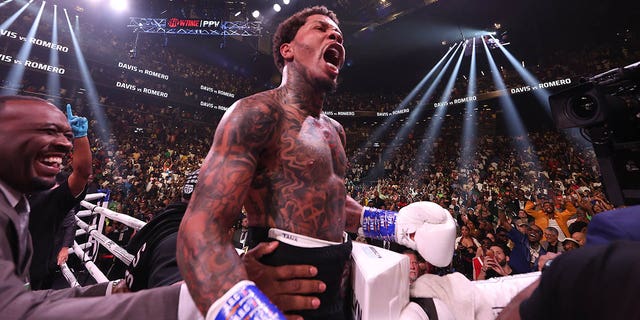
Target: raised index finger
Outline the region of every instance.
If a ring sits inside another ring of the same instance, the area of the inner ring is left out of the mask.
[[[66,107],[66,112],[68,119],[72,119],[73,115],[72,114],[72,108],[70,104],[67,104]]]

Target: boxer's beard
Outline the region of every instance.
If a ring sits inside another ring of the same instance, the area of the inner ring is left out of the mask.
[[[337,81],[333,81],[329,80],[330,81],[323,81],[319,83],[319,85],[322,90],[323,91],[327,93],[334,93],[337,89]]]

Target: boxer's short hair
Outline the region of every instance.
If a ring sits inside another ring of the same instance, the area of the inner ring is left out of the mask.
[[[315,6],[313,7],[306,8],[294,14],[290,17],[280,23],[273,37],[273,51],[274,61],[276,66],[280,72],[283,70],[284,64],[284,58],[280,53],[280,47],[284,44],[292,41],[300,28],[306,23],[306,20],[309,16],[317,14],[325,15],[331,19],[337,24],[340,24],[334,12],[328,9],[324,6]]]

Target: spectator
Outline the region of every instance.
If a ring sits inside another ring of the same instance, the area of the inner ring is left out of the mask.
[[[406,255],[409,259],[409,276],[410,284],[413,284],[420,275],[422,274],[420,270],[418,257],[419,255],[415,250],[411,250],[409,249],[402,252],[402,254]]]
[[[511,252],[509,265],[513,270],[514,274],[524,273],[537,271],[538,261],[539,257],[547,252],[545,250],[540,244],[540,240],[542,236],[542,230],[535,224],[530,224],[525,233],[523,233],[517,229],[511,226],[503,212],[500,212],[500,223],[502,227],[508,231],[509,238],[514,242],[514,247]]]
[[[586,241],[586,237],[584,233],[582,232],[575,232],[571,235],[571,239],[572,238],[578,242],[581,246],[584,246]]]
[[[469,279],[473,279],[473,273],[472,260],[476,255],[476,251],[481,245],[476,238],[471,236],[469,228],[465,225],[460,228],[461,235],[455,239],[455,251],[458,258],[456,265],[458,271],[463,274]]]
[[[509,264],[510,249],[506,246],[502,244],[495,243],[490,246],[491,254],[484,256],[483,264],[481,271],[478,277],[478,280],[483,280],[492,278],[496,277],[507,276],[513,274],[513,271]]]
[[[569,252],[567,251],[569,251],[580,248],[581,246],[580,242],[575,239],[571,238],[564,238],[566,239],[562,242],[563,246],[563,251]]]
[[[542,208],[533,208],[541,201],[536,198],[536,202],[528,202],[524,210],[530,215],[534,217],[536,225],[540,228],[555,227],[559,229],[558,239],[562,241],[566,237],[570,236],[567,223],[568,219],[576,213],[576,209],[572,203],[566,199],[563,200],[564,211],[555,210],[554,206],[549,199],[542,202]]]
[[[560,253],[564,251],[563,246],[558,239],[558,230],[553,227],[547,227],[543,234],[546,240],[540,242],[542,246],[546,252]]]

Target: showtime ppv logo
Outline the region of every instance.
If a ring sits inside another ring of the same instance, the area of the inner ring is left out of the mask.
[[[167,26],[170,28],[218,28],[222,22],[218,20],[210,20],[192,19],[188,19],[170,18],[167,22]]]

